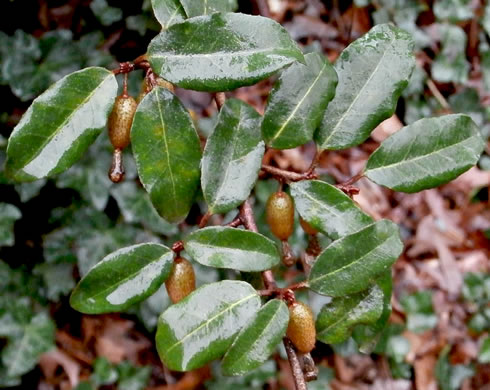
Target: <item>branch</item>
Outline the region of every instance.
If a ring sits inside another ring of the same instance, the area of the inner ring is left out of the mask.
[[[318,175],[314,172],[313,173],[314,168],[303,173],[292,172],[264,164],[261,168],[262,170],[280,181],[287,182],[285,183],[307,180],[317,179]]]
[[[214,99],[218,109],[218,111],[220,111],[226,100],[226,96],[224,92],[218,92],[214,95]]]
[[[295,382],[296,390],[307,390],[305,379],[297,354],[291,342],[288,338],[284,338],[283,341],[288,357],[289,362],[292,370],[293,376]],[[246,229],[254,232],[258,232],[252,208],[248,200],[243,203],[240,209],[240,217]],[[278,290],[274,276],[271,270],[262,271],[262,277],[266,290]],[[283,296],[292,295],[292,299],[294,300],[294,293],[291,289],[280,289],[281,291],[285,290]],[[300,283],[296,288],[304,287],[307,285]]]
[[[293,345],[291,341],[286,337],[283,340],[283,342],[285,347],[295,383],[296,390],[307,390],[307,386],[299,360]]]

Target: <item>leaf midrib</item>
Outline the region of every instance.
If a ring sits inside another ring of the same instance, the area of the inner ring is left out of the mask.
[[[382,55],[377,64],[375,68],[367,80],[361,88],[359,92],[353,100],[347,109],[342,115],[340,119],[339,119],[329,135],[322,144],[322,149],[327,145],[329,141],[337,131],[338,128],[359,98],[368,84],[369,84],[374,76],[377,72],[386,54],[389,50],[395,39],[395,36],[393,36]]]
[[[450,158],[441,154],[440,153],[446,150],[450,150],[452,148],[460,146],[465,148],[465,143],[471,141],[475,136],[473,133],[471,136],[458,143],[455,143],[437,150],[431,152],[431,153],[418,156],[407,160],[403,160],[390,164],[374,168],[369,168],[366,170],[366,174],[377,170],[390,169],[394,167],[415,162],[416,161],[422,160],[425,158],[429,158],[433,155],[440,155],[448,160]],[[474,151],[470,149],[471,152],[475,152]]]
[[[185,340],[208,325],[219,317],[223,315],[228,311],[230,311],[235,307],[244,302],[254,297],[258,297],[257,293],[253,293],[241,299],[230,305],[225,309],[219,312],[215,315],[190,332],[185,336],[172,345],[167,349],[167,353],[170,353],[174,349],[185,342]]]
[[[282,134],[289,123],[294,117],[296,113],[313,89],[316,84],[320,79],[324,71],[327,67],[327,63],[325,63],[319,73],[302,98],[298,103],[287,119],[277,132],[275,136],[270,140],[271,144],[274,141]]]
[[[90,101],[90,100],[100,87],[101,88],[112,74],[107,74],[97,87],[92,90],[82,102],[76,106],[60,125],[50,134],[38,149],[36,154],[30,157],[30,159],[24,163],[22,167],[18,169],[21,170],[25,167],[37,157],[41,154],[46,145],[60,132],[80,108]],[[44,107],[46,106],[46,102],[42,102]],[[25,124],[28,125],[28,123]]]
[[[381,242],[372,249],[357,259],[345,265],[326,274],[324,274],[314,279],[309,279],[309,284],[310,286],[315,283],[326,278],[330,277],[335,274],[353,266],[353,265],[357,264],[372,253],[373,252],[377,250],[383,245],[391,239],[393,238],[393,234],[390,234],[386,239]],[[339,241],[336,242],[340,245]]]

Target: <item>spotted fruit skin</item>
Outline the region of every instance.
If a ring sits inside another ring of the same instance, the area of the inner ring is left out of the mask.
[[[285,192],[280,191],[272,194],[269,198],[266,205],[266,219],[272,233],[281,240],[287,240],[293,232],[294,226],[294,206],[292,198]]]
[[[314,228],[306,221],[302,218],[300,218],[300,224],[305,233],[306,233],[310,235],[316,235],[318,232],[319,231]]]
[[[174,261],[173,267],[169,277],[165,283],[168,295],[173,303],[177,303],[195,290],[195,273],[192,264],[186,259],[178,256]]]
[[[302,302],[297,301],[289,306],[290,318],[287,330],[287,335],[298,351],[304,353],[308,353],[314,348],[316,340],[316,331],[313,313],[310,307]]]
[[[112,144],[115,149],[123,149],[129,145],[130,141],[130,132],[134,116],[137,106],[137,102],[133,97],[126,95],[121,95],[116,98],[113,109],[109,118],[108,126],[109,132],[109,137]]]

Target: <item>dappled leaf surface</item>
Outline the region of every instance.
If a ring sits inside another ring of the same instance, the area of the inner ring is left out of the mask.
[[[187,0],[180,0],[185,12],[189,18],[204,15],[208,15],[217,12],[234,12],[237,8],[237,0],[207,0],[203,1]]]
[[[12,177],[20,181],[29,181],[63,172],[79,159],[100,133],[106,124],[107,117],[117,93],[117,83],[113,73],[102,68],[92,67],[71,74],[65,77],[52,86],[34,101],[15,128],[10,137],[7,152],[6,168]]]
[[[327,106],[334,95],[337,82],[337,76],[335,71],[323,54],[317,53],[310,53],[304,56],[307,64],[295,63],[283,72],[274,86],[269,96],[267,106],[262,124],[262,132],[268,146],[281,149],[293,148],[306,143],[312,139],[314,132],[320,123]]]
[[[434,187],[448,182],[455,178],[477,163],[485,144],[479,130],[470,117],[459,114],[454,114],[435,118],[423,119],[403,128],[384,141],[368,160],[365,173],[367,177],[377,183],[398,191],[415,192]]]
[[[12,377],[23,375],[35,367],[41,354],[54,347],[54,340],[55,324],[46,313],[40,313],[33,317],[29,324],[26,325],[21,336],[12,340],[2,351],[2,363],[7,367],[7,376]]]
[[[173,24],[182,22],[186,17],[183,7],[179,0],[151,0],[153,11],[156,18],[161,25],[163,30],[167,28]]]
[[[70,303],[73,308],[84,313],[94,314],[124,310],[134,304],[143,300],[156,291],[169,275],[172,267],[173,251],[160,244],[146,243],[123,248],[107,256],[93,267],[79,283],[71,295]]]
[[[289,319],[289,311],[287,305],[281,300],[277,299],[273,299],[263,306],[256,315],[240,332],[230,348],[225,355],[223,359],[221,368],[224,375],[242,375],[258,367],[267,360],[274,351],[285,335]]]
[[[303,61],[303,55],[282,26],[270,19],[257,16],[229,13],[216,13],[208,16],[196,17],[171,27],[154,38],[148,48],[148,58],[153,69],[163,78],[183,88],[206,91],[219,91],[230,90],[247,85],[251,85],[267,77],[281,68],[297,60]]]
[[[327,247],[318,257],[311,270],[309,277],[309,285],[311,289],[319,293],[336,297],[363,291],[375,282],[376,278],[382,274],[395,262],[402,251],[403,247],[399,234],[397,225],[387,220],[382,220],[372,224],[357,232],[339,239]]]
[[[253,317],[260,307],[260,298],[254,288],[246,282],[225,280],[220,282],[205,285],[195,291],[178,303],[168,308],[160,317],[156,336],[157,350],[164,364],[170,369],[178,371],[186,371],[198,368],[223,355],[232,343],[236,335],[245,324]]]
[[[207,140],[201,164],[202,168],[201,182],[205,199],[208,204],[210,213],[225,213],[243,203],[248,197],[258,177],[264,151],[264,143],[261,138],[260,127],[260,115],[249,105],[239,100],[233,99],[228,99],[220,111],[217,123],[213,133]]]
[[[184,245],[186,252],[190,254],[196,261],[204,265],[220,268],[229,268],[242,271],[251,272],[256,272],[269,269],[278,264],[280,260],[279,254],[275,243],[261,234],[245,230],[228,227],[208,227],[194,232],[184,239]]]
[[[195,193],[199,184],[201,150],[199,139],[189,114],[177,97],[165,88],[156,87],[140,102],[134,118],[131,133],[132,148],[141,181],[146,190],[150,195],[151,200],[156,209],[163,218],[170,222],[178,222],[184,219],[187,215],[193,202]]]
[[[353,327],[358,324],[370,324],[376,322],[383,312],[383,300],[384,296],[382,291],[376,284],[368,290],[355,294],[335,298],[329,303],[323,307],[317,318],[316,324],[317,334],[317,339],[328,344],[339,343],[348,339]]]
[[[291,194],[294,199],[296,208],[303,219],[307,221],[310,225],[334,239],[347,235],[359,230],[373,222],[372,218],[366,214],[345,194],[340,190],[328,183],[316,180],[303,181],[290,184],[291,190]]]
[[[365,35],[348,46],[341,54],[334,66],[338,76],[338,84],[334,98],[328,106],[315,139],[320,149],[343,149],[358,145],[367,139],[376,126],[394,113],[399,96],[408,83],[415,64],[413,49],[414,44],[410,34],[390,24],[383,24],[374,27]]]

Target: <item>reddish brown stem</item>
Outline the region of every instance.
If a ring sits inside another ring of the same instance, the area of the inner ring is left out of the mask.
[[[318,175],[313,170],[311,171],[309,170],[303,173],[292,172],[264,164],[261,168],[262,170],[278,180],[286,182],[286,183],[302,181],[303,180],[308,180],[317,179]]]
[[[241,219],[240,216],[241,215],[237,215],[232,221],[224,225],[224,226],[231,227],[237,227],[243,224]]]
[[[176,241],[172,246],[171,250],[177,254],[177,257],[184,249],[184,245],[183,241]]]
[[[286,351],[291,368],[293,376],[295,382],[296,390],[307,390],[307,386],[299,360],[293,345],[291,341],[286,337],[283,341]]]
[[[201,228],[205,227],[207,223],[212,215],[209,211],[205,213],[201,219],[199,224],[199,228]]]
[[[226,96],[224,92],[217,92],[214,97],[216,105],[217,105],[218,111],[220,111],[226,100]]]

